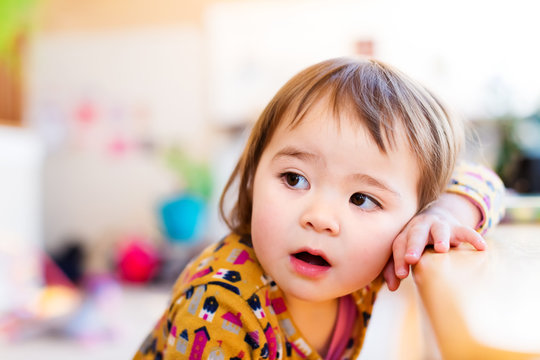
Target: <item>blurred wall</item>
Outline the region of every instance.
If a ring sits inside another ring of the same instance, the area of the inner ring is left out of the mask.
[[[147,236],[157,236],[159,231],[156,215],[159,200],[182,189],[181,182],[165,165],[163,151],[173,145],[183,146],[197,157],[206,158],[210,151],[203,99],[204,65],[201,19],[203,9],[210,1],[74,1],[60,0],[42,1],[37,17],[37,32],[29,45],[27,60],[27,100],[26,117],[31,126],[37,129],[46,143],[47,153],[44,166],[44,230],[46,246],[54,248],[72,239],[82,240],[89,245],[125,234],[136,233]]]

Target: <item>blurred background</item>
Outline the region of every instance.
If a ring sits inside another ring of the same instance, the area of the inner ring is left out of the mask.
[[[227,232],[217,215],[217,201],[245,141],[247,130],[278,88],[296,72],[318,61],[337,56],[360,55],[376,57],[399,68],[437,92],[472,128],[466,156],[495,168],[511,192],[507,221],[538,221],[540,182],[540,54],[537,16],[540,6],[534,1],[333,0],[243,1],[209,0],[0,0],[0,355],[3,359],[50,358],[129,358],[166,305],[168,290],[184,264],[207,243],[217,240]]]

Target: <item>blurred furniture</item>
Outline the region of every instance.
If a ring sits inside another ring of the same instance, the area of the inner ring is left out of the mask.
[[[43,150],[37,137],[28,130],[21,128],[0,126],[0,314],[28,298],[29,294],[37,288],[42,281],[39,254],[42,248],[41,195],[41,171],[43,156]]]
[[[487,236],[488,250],[481,252],[474,251],[468,245],[444,254],[426,253],[414,270],[414,276],[418,291],[437,342],[441,357],[447,359],[540,359],[540,307],[540,225],[501,225]]]
[[[0,200],[0,232],[8,233],[22,238],[32,243],[32,246],[41,245],[41,209],[42,165],[44,154],[44,150],[37,136],[32,132],[26,129],[0,126]]]

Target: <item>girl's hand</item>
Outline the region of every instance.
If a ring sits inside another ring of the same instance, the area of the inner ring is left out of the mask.
[[[417,263],[427,245],[433,245],[435,251],[440,253],[447,252],[451,246],[456,246],[463,242],[468,243],[478,250],[483,250],[487,247],[481,235],[475,230],[482,217],[481,211],[465,197],[457,194],[449,193],[444,193],[438,200],[425,210],[413,217],[396,238],[393,243],[393,253],[383,271],[383,275],[390,290],[395,291],[400,286],[400,281],[409,275],[409,266]]]

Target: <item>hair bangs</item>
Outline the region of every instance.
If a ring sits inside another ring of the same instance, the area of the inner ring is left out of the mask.
[[[360,62],[351,61],[340,63],[336,66],[327,70],[324,74],[313,80],[312,84],[288,104],[289,122],[288,127],[293,128],[300,124],[313,105],[319,101],[323,100],[328,102],[328,107],[333,113],[335,119],[339,120],[345,114],[356,120],[367,128],[370,135],[378,147],[383,153],[387,153],[387,148],[393,149],[396,143],[395,138],[396,119],[401,117],[395,104],[398,103],[395,93],[389,86],[387,81],[381,80],[380,70],[376,64],[368,61]]]

